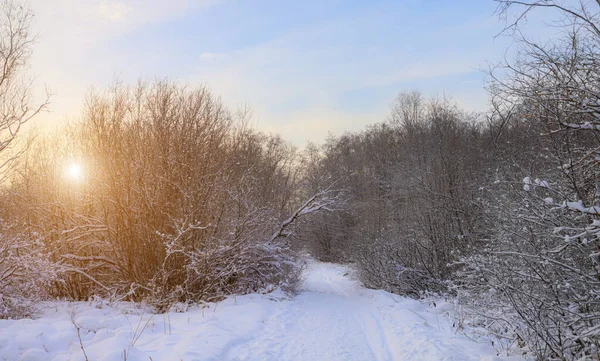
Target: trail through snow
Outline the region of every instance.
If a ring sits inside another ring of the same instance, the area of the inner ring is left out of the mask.
[[[309,361],[328,360],[393,361],[397,360],[434,361],[502,361],[490,345],[476,342],[456,332],[448,318],[444,317],[444,307],[433,308],[421,302],[393,295],[383,291],[367,290],[356,281],[350,268],[332,264],[312,262],[308,265],[301,293],[291,299],[277,292],[266,295],[257,294],[235,297],[204,308],[192,308],[186,312],[152,316],[138,305],[126,304],[108,306],[101,303],[53,303],[40,318],[33,320],[0,320],[0,360],[46,361],[85,360],[75,328],[70,319],[71,312],[75,312],[75,322],[80,328],[80,336],[89,361],[142,361],[176,360],[191,361],[201,360],[228,361]]]

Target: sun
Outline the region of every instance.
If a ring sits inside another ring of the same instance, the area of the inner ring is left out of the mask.
[[[80,181],[84,178],[84,173],[82,165],[78,163],[73,162],[68,165],[66,169],[66,174],[68,178],[74,181]]]

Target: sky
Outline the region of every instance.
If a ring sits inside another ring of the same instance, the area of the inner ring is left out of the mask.
[[[510,44],[510,39],[496,36],[505,25],[494,13],[496,5],[492,0],[363,0],[307,0],[303,1],[247,0],[29,0],[30,6],[36,14],[34,31],[39,34],[30,65],[40,87],[44,86],[52,93],[50,111],[35,120],[39,127],[50,128],[79,117],[87,91],[107,87],[117,78],[126,83],[133,83],[137,80],[167,77],[191,85],[206,85],[232,109],[248,104],[253,112],[252,123],[260,130],[276,133],[300,146],[309,141],[320,143],[330,134],[360,130],[366,125],[385,120],[395,97],[401,91],[417,90],[428,96],[449,95],[465,110],[485,111],[488,99],[484,88],[487,64],[499,61]]]

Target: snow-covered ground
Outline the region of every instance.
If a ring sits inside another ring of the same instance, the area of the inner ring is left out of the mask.
[[[111,306],[100,303],[51,303],[39,319],[0,320],[0,360],[61,361],[86,359],[81,344],[89,361],[102,360],[152,361],[233,360],[313,361],[324,360],[390,360],[463,360],[492,361],[503,360],[490,345],[476,342],[456,332],[451,320],[444,316],[450,305],[429,306],[421,302],[396,296],[386,292],[364,289],[354,278],[350,269],[337,265],[312,262],[307,267],[305,280],[300,294],[290,299],[277,292],[265,295],[255,294],[230,298],[219,303],[190,309],[185,312],[156,315],[150,313],[141,306],[125,303]],[[78,337],[72,318],[80,329]]]

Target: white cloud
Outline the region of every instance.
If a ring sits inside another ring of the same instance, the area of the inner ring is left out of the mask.
[[[307,141],[318,142],[322,142],[329,134],[340,135],[347,131],[361,131],[366,125],[384,121],[388,113],[387,106],[382,107],[376,111],[364,112],[355,112],[336,110],[329,106],[322,106],[312,107],[301,111],[291,112],[285,115],[276,115],[269,112],[262,108],[254,109],[254,113],[257,120],[257,127],[261,130],[282,135],[284,139],[291,141],[297,145],[301,146],[305,145]]]
[[[122,22],[127,21],[129,14],[134,10],[133,7],[127,5],[121,2],[106,1],[102,1],[96,6],[101,15],[113,21]]]
[[[207,62],[211,62],[223,57],[226,54],[207,52],[203,53],[199,56],[200,61]]]
[[[394,85],[402,83],[420,84],[429,83],[424,92],[445,92],[443,78],[458,77],[476,71],[488,49],[473,49],[477,43],[466,49],[458,46],[469,41],[463,37],[466,32],[473,32],[475,28],[488,26],[488,22],[479,22],[446,30],[444,34],[419,34],[426,38],[439,38],[440,43],[431,43],[434,49],[422,54],[406,54],[402,42],[412,44],[415,34],[407,33],[398,38],[385,49],[369,49],[369,43],[364,41],[353,43],[352,37],[340,42],[335,38],[347,28],[364,28],[363,22],[376,24],[377,20],[366,18],[361,20],[345,19],[300,29],[294,32],[283,34],[261,44],[236,50],[226,54],[216,55],[212,53],[201,53],[196,78],[206,83],[227,102],[233,105],[246,102],[253,108],[260,128],[281,134],[286,138],[301,144],[307,139],[323,140],[329,131],[338,134],[346,130],[358,130],[368,124],[385,120],[396,92],[404,89],[393,89]],[[380,93],[380,99],[369,103],[370,108],[363,111],[343,111],[339,102],[340,96],[350,92],[368,91],[387,87],[391,90]],[[485,96],[481,85],[467,91],[462,91],[456,99],[462,104],[478,108]],[[301,100],[301,106],[286,110],[280,110],[296,100]],[[371,30],[373,38],[377,37],[377,31]],[[454,44],[457,49],[443,49]],[[438,79],[440,86],[432,86]],[[438,52],[435,48],[436,44],[441,47]],[[490,42],[493,34],[490,30]]]
[[[171,21],[191,11],[199,10],[216,2],[214,0],[45,0],[29,0],[29,4],[36,15],[33,32],[39,34],[31,60],[31,69],[38,78],[37,84],[42,90],[46,85],[52,94],[50,108],[51,112],[38,117],[37,125],[43,126],[52,126],[67,118],[74,118],[79,115],[86,94],[90,86],[102,87],[113,80],[116,72],[120,70],[118,63],[126,60],[126,54],[116,54],[108,51],[110,42],[132,31],[153,23]]]

